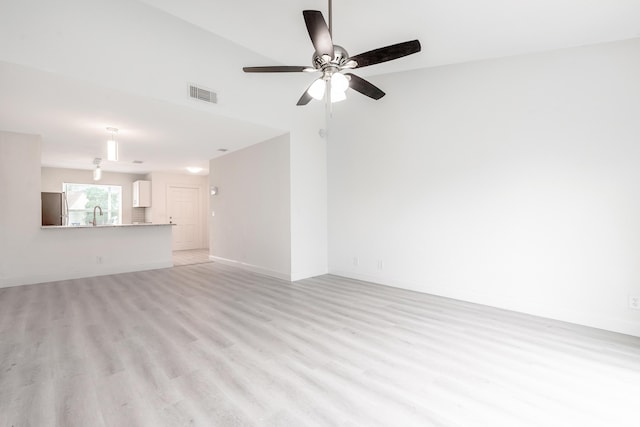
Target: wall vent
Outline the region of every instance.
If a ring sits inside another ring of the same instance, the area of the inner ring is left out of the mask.
[[[207,102],[217,104],[217,94],[210,90],[190,84],[189,87],[189,94],[190,98],[196,99]]]

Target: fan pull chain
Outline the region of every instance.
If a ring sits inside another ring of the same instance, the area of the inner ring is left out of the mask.
[[[326,101],[326,105],[327,123],[328,123],[330,118],[332,118],[333,110],[333,104],[331,94],[332,86],[331,80],[330,78],[327,82],[326,87],[326,92],[325,97]]]

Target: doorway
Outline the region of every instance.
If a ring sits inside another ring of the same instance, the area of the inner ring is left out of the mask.
[[[201,214],[200,203],[200,187],[195,186],[177,185],[167,185],[167,213],[169,217],[169,222],[175,224],[172,228],[172,250],[177,251],[199,249],[203,247],[202,240]]]

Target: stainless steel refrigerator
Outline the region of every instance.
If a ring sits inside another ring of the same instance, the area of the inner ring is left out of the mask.
[[[43,192],[41,194],[42,218],[42,226],[49,225],[68,225],[68,207],[65,193]]]

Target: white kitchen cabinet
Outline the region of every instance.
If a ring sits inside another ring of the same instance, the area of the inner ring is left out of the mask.
[[[133,207],[151,207],[151,181],[141,180],[133,182]]]

